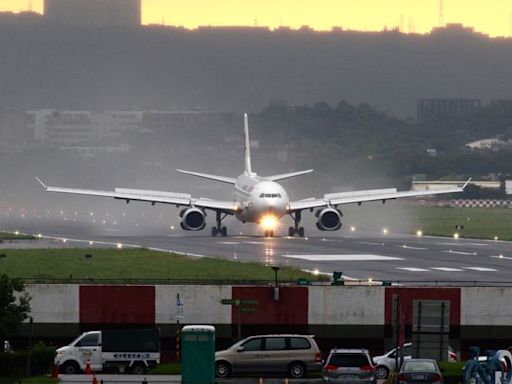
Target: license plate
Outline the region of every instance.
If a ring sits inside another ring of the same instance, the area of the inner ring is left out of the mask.
[[[412,375],[412,378],[415,380],[424,380],[426,379],[426,375],[418,374],[414,375]]]

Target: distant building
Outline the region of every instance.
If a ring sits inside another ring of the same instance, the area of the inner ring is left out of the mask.
[[[97,27],[139,27],[141,24],[141,0],[45,0],[44,7],[44,13],[47,22],[56,25],[61,25],[96,28]]]
[[[458,23],[449,23],[442,27],[436,27],[431,30],[431,35],[436,36],[456,37],[473,36],[484,37],[488,37],[488,35],[479,32],[475,32],[474,28],[470,27],[467,27],[462,24]]]
[[[96,112],[81,110],[65,110],[43,109],[27,112],[28,120],[27,127],[34,132],[35,140],[39,143],[56,146],[72,146],[95,143],[101,142],[106,139],[118,137],[123,133],[128,132],[141,131],[143,111],[116,111]]]
[[[28,12],[13,13],[11,12],[0,12],[0,26],[9,26],[26,27],[41,24],[43,20],[43,16],[35,12],[28,11]]]
[[[9,109],[0,109],[0,151],[7,151],[16,150],[21,148],[29,143],[33,143],[33,136],[26,127],[26,115],[24,111]]]
[[[431,99],[417,99],[417,121],[423,121],[435,118],[450,117],[457,117],[471,114],[482,106],[482,101],[479,99],[468,99],[435,98]]]
[[[225,118],[231,116],[231,114],[201,110],[165,111],[155,110],[145,111],[143,117],[143,128],[156,132],[180,131],[195,127],[207,127],[223,125]]]

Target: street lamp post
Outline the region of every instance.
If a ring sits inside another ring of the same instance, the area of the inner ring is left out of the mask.
[[[272,268],[275,274],[275,278],[274,295],[274,300],[277,301],[279,300],[279,290],[277,274],[280,268],[279,266],[274,266],[270,267]]]

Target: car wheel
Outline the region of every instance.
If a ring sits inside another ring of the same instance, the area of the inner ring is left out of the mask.
[[[131,368],[131,373],[134,374],[138,375],[142,375],[146,373],[146,367],[145,365],[140,363],[135,363]]]
[[[215,373],[217,378],[226,378],[230,376],[231,374],[231,369],[230,364],[224,361],[220,361],[216,363]]]
[[[377,366],[375,372],[375,377],[378,379],[385,379],[387,378],[389,373],[389,369],[387,367],[383,366]]]
[[[303,363],[301,362],[293,362],[292,364],[291,362],[289,369],[289,373],[292,378],[303,378],[306,372],[306,369]]]
[[[75,374],[79,373],[80,370],[79,365],[73,362],[66,362],[59,368],[60,373],[65,374],[72,375],[70,374]]]

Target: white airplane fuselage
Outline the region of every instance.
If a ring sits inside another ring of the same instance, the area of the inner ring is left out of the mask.
[[[285,190],[281,185],[277,183],[258,176],[254,174],[250,175],[242,174],[237,178],[234,190],[234,198],[238,208],[235,212],[235,217],[242,222],[254,222],[259,223],[264,217],[271,217],[278,219],[287,213],[289,204],[289,197]]]

